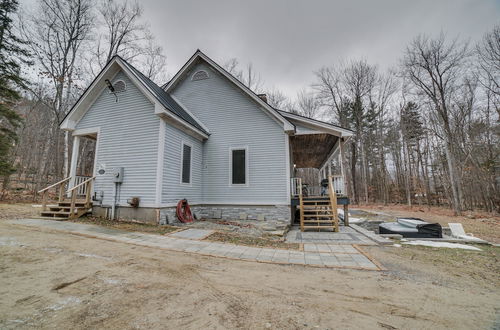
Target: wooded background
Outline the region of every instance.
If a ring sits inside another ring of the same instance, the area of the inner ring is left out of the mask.
[[[354,130],[355,134],[347,146],[347,170],[349,195],[354,203],[396,203],[450,206],[457,213],[472,209],[500,212],[500,26],[496,25],[480,40],[464,40],[442,33],[435,37],[420,35],[409,41],[406,49],[402,49],[399,64],[387,71],[380,70],[376,64],[357,59],[347,59],[338,63],[327,63],[322,67],[314,68],[315,78],[294,97],[287,96],[277,88],[269,87],[251,63],[245,66],[240,65],[237,59],[227,59],[223,66],[254,91],[267,94],[268,101],[273,107],[333,123]],[[3,25],[0,36],[11,35],[22,51],[16,52],[6,46],[8,38],[0,37],[1,60],[6,63],[12,61],[18,64],[18,73],[25,83],[7,79],[3,76],[2,81],[16,89],[23,97],[15,98],[2,95],[2,102],[15,110],[23,118],[19,123],[0,117],[2,130],[15,132],[17,139],[11,139],[3,146],[2,199],[15,198],[21,190],[25,197],[35,198],[37,189],[68,175],[71,146],[70,136],[58,128],[58,124],[91,81],[112,56],[118,54],[139,68],[142,72],[160,85],[166,82],[166,56],[149,31],[139,3],[95,0],[40,0],[35,8],[20,13],[14,0],[0,0],[2,17],[11,17]],[[83,152],[92,155],[92,141],[82,144]],[[82,171],[90,166],[81,163]]]

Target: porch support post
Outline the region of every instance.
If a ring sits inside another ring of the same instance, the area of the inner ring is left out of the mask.
[[[344,166],[346,161],[345,158],[344,150],[345,152],[345,142],[343,138],[340,138],[340,145],[339,143],[340,151],[340,162],[341,172],[344,182],[344,189],[345,195],[349,196],[348,195],[349,191],[349,183],[348,185],[349,180],[350,179],[346,177]]]
[[[81,137],[79,136],[74,136],[73,141],[73,145],[71,159],[70,171],[69,174],[71,178],[69,181],[69,187],[67,188],[73,188],[75,184],[77,167],[79,152],[80,141]]]

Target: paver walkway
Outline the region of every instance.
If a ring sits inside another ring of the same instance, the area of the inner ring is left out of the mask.
[[[222,243],[189,239],[178,237],[182,231],[165,236],[135,232],[130,232],[88,224],[37,219],[25,219],[21,220],[10,220],[8,223],[68,232],[73,234],[151,247],[156,247],[175,251],[195,253],[205,255],[251,261],[271,263],[290,264],[337,268],[350,268],[372,270],[379,270],[381,269],[362,253],[351,245],[335,246],[326,244],[323,246],[330,247],[328,251],[324,247],[320,248],[314,244],[304,246],[304,251],[253,247]],[[189,237],[200,236],[200,232],[188,232],[196,229],[188,229],[184,235]]]
[[[344,245],[354,244],[371,245],[376,245],[376,243],[365,235],[349,227],[341,226],[339,228],[339,232],[319,232],[311,231],[301,232],[299,226],[295,226],[286,234],[286,241],[296,243],[323,243],[333,245],[337,244]]]

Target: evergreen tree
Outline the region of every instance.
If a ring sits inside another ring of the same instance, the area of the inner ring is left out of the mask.
[[[11,174],[14,170],[10,156],[10,151],[17,138],[15,130],[21,124],[21,118],[13,109],[14,105],[20,98],[19,89],[25,87],[25,81],[20,75],[21,68],[19,63],[29,63],[26,61],[27,51],[21,47],[26,44],[14,34],[12,17],[18,8],[18,0],[0,0],[0,175],[6,175]]]

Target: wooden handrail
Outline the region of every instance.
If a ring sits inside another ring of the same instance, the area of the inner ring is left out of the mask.
[[[95,180],[95,176],[93,176],[77,185],[76,185],[68,190],[67,189],[67,193],[69,193],[76,189],[77,188],[84,185],[88,182],[93,180],[94,178]]]
[[[69,180],[72,177],[68,177],[64,179],[59,181],[59,182],[53,184],[37,192],[40,193],[41,193],[59,185]]]

